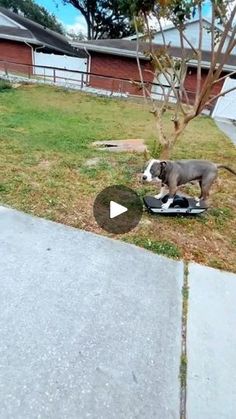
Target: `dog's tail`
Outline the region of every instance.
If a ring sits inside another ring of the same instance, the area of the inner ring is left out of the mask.
[[[219,169],[223,168],[227,170],[233,174],[236,175],[236,172],[231,168],[225,165],[219,164],[217,164],[217,168]]]

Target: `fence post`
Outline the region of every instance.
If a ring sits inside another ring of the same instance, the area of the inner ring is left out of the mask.
[[[125,94],[124,93],[124,82],[122,79],[121,86],[121,95]]]
[[[82,72],[81,77],[81,89],[83,89],[84,79],[84,75]]]
[[[4,66],[5,74],[8,78],[8,71],[7,64],[5,61]]]
[[[55,85],[56,82],[56,71],[54,67],[53,72],[53,79]]]

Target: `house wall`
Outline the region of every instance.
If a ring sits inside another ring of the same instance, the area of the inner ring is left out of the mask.
[[[0,66],[1,70],[5,68],[4,64],[2,61],[6,61],[12,63],[12,64],[6,64],[8,71],[20,73],[32,73],[32,68],[19,65],[22,64],[32,64],[32,51],[30,47],[23,43],[19,42],[11,41],[0,39]],[[13,64],[14,62],[21,63],[19,64]]]
[[[137,65],[136,58],[121,57],[114,55],[91,52],[91,65],[90,72],[102,76],[106,76],[116,78],[125,78],[129,80],[140,80],[139,73]],[[132,85],[132,83],[128,81],[124,81],[114,80],[108,78],[104,78],[96,76],[90,76],[90,86],[93,87],[112,91],[116,91],[124,93],[128,93],[134,95],[142,95],[142,91],[136,86]],[[149,62],[141,59],[141,65],[143,70],[152,70]],[[152,82],[153,78],[152,74],[143,72],[144,80],[147,82]]]
[[[194,22],[186,24],[185,34],[187,38],[194,47],[194,48],[198,49],[199,37],[199,20],[198,22]],[[165,29],[164,35],[165,33],[165,38],[166,44],[169,44],[173,47],[181,47],[179,31],[175,28]],[[206,21],[203,22],[202,46],[202,51],[211,51],[212,47],[211,46],[211,38],[210,29],[211,25]],[[158,33],[154,35],[154,43],[163,44],[162,33]],[[190,48],[189,44],[184,40],[184,45],[186,48]],[[234,48],[231,54],[236,54],[236,48]],[[227,46],[227,43],[224,44]]]
[[[199,22],[193,22],[186,25],[185,34],[187,38],[192,44],[196,48],[198,48],[199,32]],[[174,46],[179,47],[181,46],[179,32],[176,28],[165,29],[165,36],[166,44],[170,43],[174,48]],[[202,41],[202,50],[208,51],[211,50],[211,37],[207,29],[211,26],[206,22],[204,22],[204,25]],[[163,42],[161,33],[154,34],[154,42],[157,43],[162,44]],[[184,47],[189,48],[188,42],[184,41]]]
[[[190,103],[193,103],[195,98],[196,87],[197,81],[197,69],[193,67],[189,67],[185,78],[184,86],[188,94],[189,100],[190,98]],[[212,90],[211,94],[213,95],[217,95],[221,90],[223,85],[223,81],[220,82],[215,84]],[[202,69],[201,78],[201,85],[202,87],[206,79],[208,73],[208,69]],[[227,73],[222,73],[221,75],[222,77]],[[214,105],[212,104],[211,108]]]
[[[213,118],[226,118],[230,120],[235,120],[236,116],[235,108],[236,100],[236,90],[232,90],[232,91],[223,96],[218,99],[212,115]],[[228,77],[230,78],[228,78],[224,80],[224,84],[222,90],[225,91],[232,89],[236,89],[236,79],[234,78],[235,79]]]
[[[67,79],[73,79],[74,84],[79,83],[80,86],[82,76],[81,73],[74,73],[67,71],[67,69],[86,72],[87,70],[87,59],[83,58],[73,57],[65,55],[60,55],[51,53],[51,54],[36,51],[34,54],[35,66],[39,66],[54,67],[63,68],[63,70],[56,70],[55,74],[57,82],[62,82],[62,83],[67,81]],[[52,79],[54,73],[52,69],[48,69],[37,67],[35,67],[35,74],[39,75],[43,75]],[[85,76],[83,76],[84,82],[85,80]]]

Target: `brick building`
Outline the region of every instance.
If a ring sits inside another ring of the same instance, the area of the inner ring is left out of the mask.
[[[86,56],[85,52],[78,49],[73,48],[69,43],[65,37],[38,24],[28,19],[21,15],[16,14],[7,9],[0,7],[0,69],[7,69],[8,71],[24,73],[25,72],[33,72],[32,64],[33,66],[37,58],[37,54],[52,54],[60,56],[65,56],[79,57],[83,60]]]
[[[107,90],[118,91],[135,95],[141,95],[142,93],[139,87],[134,83],[135,81],[139,82],[140,78],[136,56],[136,43],[128,40],[116,39],[107,39],[105,40],[100,40],[84,42],[72,42],[73,46],[81,49],[84,48],[88,55],[88,70],[90,74],[90,78],[89,83],[91,87]],[[153,79],[152,68],[149,59],[145,54],[145,50],[146,46],[143,43],[143,48],[140,48],[139,57],[144,79],[149,89]]]
[[[131,82],[134,80],[140,81],[136,55],[136,43],[134,40],[120,39],[109,39],[105,40],[95,40],[84,42],[75,42],[72,46],[83,49],[87,52],[89,58],[88,69],[91,74],[90,79],[90,86],[107,90],[127,92],[131,94],[142,95],[142,91]],[[144,80],[154,97],[158,98],[162,93],[162,88],[159,87],[160,82],[153,73],[150,61],[145,52],[148,48],[147,43],[139,42],[139,56]],[[196,90],[197,72],[197,62],[194,58],[189,61],[184,84],[185,88],[189,95],[190,101],[194,100]],[[202,85],[204,82],[210,65],[211,55],[210,51],[202,51]],[[222,76],[235,70],[236,66],[236,55],[231,55],[226,63]],[[170,47],[171,55],[177,58],[181,58],[181,51],[180,47]],[[223,84],[223,80],[219,83],[215,84],[213,94],[220,93]],[[154,48],[161,48],[163,45],[153,44]],[[187,55],[193,55],[191,50],[186,50]],[[161,82],[168,88],[166,80]],[[151,87],[151,83],[155,83]]]

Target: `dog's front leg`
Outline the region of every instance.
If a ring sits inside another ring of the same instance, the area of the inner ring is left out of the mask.
[[[166,203],[162,204],[162,208],[164,209],[168,209],[173,202],[174,200],[174,195],[173,197],[171,196],[170,195]]]
[[[159,199],[160,199],[166,195],[168,191],[167,187],[163,184],[162,184],[159,194],[154,196],[154,198]]]
[[[177,191],[177,186],[176,184],[172,184],[169,188],[169,195],[168,199],[166,203],[162,204],[162,208],[164,209],[168,209],[173,202]]]

